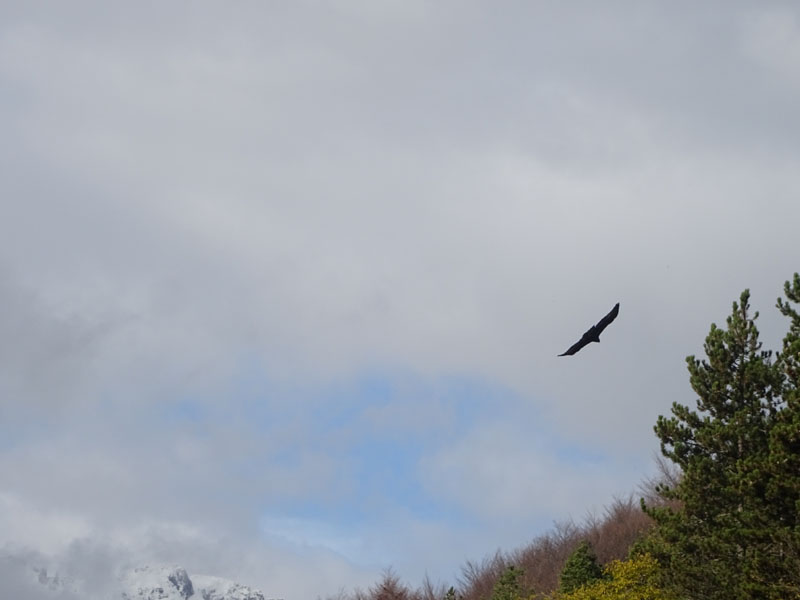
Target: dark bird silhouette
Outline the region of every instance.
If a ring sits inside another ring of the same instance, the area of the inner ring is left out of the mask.
[[[600,342],[599,336],[602,332],[617,316],[619,312],[619,303],[617,303],[608,314],[603,317],[600,321],[583,334],[580,340],[574,344],[565,352],[557,356],[573,355],[579,351],[585,346],[591,342]]]

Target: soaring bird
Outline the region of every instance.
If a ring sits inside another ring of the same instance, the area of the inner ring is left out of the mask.
[[[585,346],[591,342],[600,342],[599,336],[603,331],[617,316],[619,312],[619,303],[617,303],[608,314],[603,317],[600,321],[583,334],[580,340],[574,344],[565,352],[557,356],[573,355],[579,351]]]

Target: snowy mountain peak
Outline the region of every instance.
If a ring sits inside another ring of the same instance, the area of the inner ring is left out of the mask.
[[[121,594],[123,600],[187,600],[195,594],[193,583],[184,568],[176,567],[152,567],[146,566],[136,568],[124,574],[121,578],[122,589]]]
[[[147,566],[137,568],[125,574],[121,579],[122,587],[121,600],[265,600],[263,593],[240,584],[222,578],[199,575],[192,577],[182,567],[152,567]]]
[[[231,581],[216,577],[198,575],[194,578],[196,585],[200,588],[202,600],[265,600],[264,595],[259,591],[253,590],[248,587]]]
[[[102,600],[267,600],[262,592],[229,580],[218,577],[202,575],[190,576],[184,568],[177,566],[142,566],[123,572],[116,580],[115,591],[109,596],[106,592],[102,596]],[[89,581],[77,580],[38,566],[25,565],[23,561],[7,562],[9,567],[16,563],[19,567],[18,573],[28,572],[24,579],[38,591],[37,598],[43,591],[46,597],[60,598],[95,598],[90,594],[86,594],[85,590],[93,587]]]

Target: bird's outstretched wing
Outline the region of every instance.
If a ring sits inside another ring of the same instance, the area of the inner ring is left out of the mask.
[[[573,355],[576,353],[589,343],[591,341],[585,333],[580,340],[574,344],[566,351],[558,356],[562,356]]]
[[[610,323],[614,321],[617,316],[619,312],[619,303],[617,303],[608,314],[603,317],[594,327],[596,335],[599,336],[602,332]]]
[[[588,344],[593,341],[599,341],[599,335],[617,316],[619,312],[619,303],[617,303],[608,314],[603,317],[599,322],[584,333],[579,341],[574,344],[565,352],[557,356],[573,355],[579,351]]]

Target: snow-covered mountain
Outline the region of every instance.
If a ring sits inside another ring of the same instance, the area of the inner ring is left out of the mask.
[[[56,573],[51,574],[44,568],[26,566],[27,575],[25,579],[44,597],[85,599],[100,600],[267,600],[262,592],[229,580],[217,577],[204,575],[189,575],[185,569],[177,566],[145,566],[123,571],[111,586],[112,590],[103,594],[102,598],[87,591],[91,586],[86,582]]]
[[[265,600],[263,593],[240,584],[217,577],[198,575],[190,577],[184,568],[176,567],[141,567],[125,573],[121,579],[122,587],[121,598],[125,600]]]

